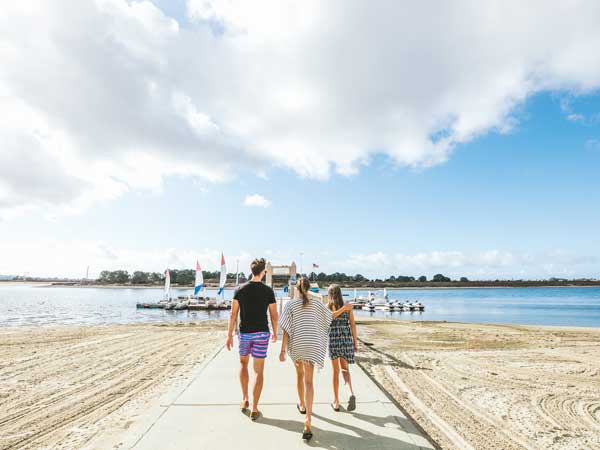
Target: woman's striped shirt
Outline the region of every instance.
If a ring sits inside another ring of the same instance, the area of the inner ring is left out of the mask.
[[[329,328],[332,321],[332,312],[317,300],[310,299],[306,306],[302,306],[302,299],[293,299],[286,302],[281,316],[279,322],[280,327],[289,334],[288,349],[288,353],[291,359],[295,362],[300,360],[312,362],[321,368],[323,367],[328,344]]]

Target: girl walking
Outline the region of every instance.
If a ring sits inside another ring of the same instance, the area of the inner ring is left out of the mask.
[[[357,349],[357,332],[353,313],[352,309],[343,310],[344,304],[341,290],[338,285],[333,285],[329,287],[328,294],[329,299],[328,308],[334,313],[344,310],[343,312],[333,320],[329,330],[329,354],[333,367],[333,389],[334,399],[331,405],[336,412],[340,410],[339,391],[339,379],[340,371],[348,389],[349,397],[347,408],[348,412],[356,409],[356,398],[354,394],[349,369],[349,364],[355,363],[355,352]]]
[[[302,435],[303,439],[308,440],[312,438],[311,424],[314,393],[313,377],[315,365],[323,368],[329,334],[329,328],[334,314],[317,299],[311,299],[308,294],[311,285],[307,278],[303,277],[298,280],[296,287],[300,298],[291,299],[286,303],[279,321],[283,334],[280,356],[280,361],[285,361],[287,351],[295,366],[296,372],[296,380],[299,402],[297,406],[298,411],[306,416]],[[344,312],[345,310],[336,311],[335,317]]]

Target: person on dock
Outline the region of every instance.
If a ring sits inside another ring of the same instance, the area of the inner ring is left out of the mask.
[[[334,312],[328,309],[318,300],[314,300],[309,297],[310,283],[306,277],[301,277],[296,284],[300,298],[291,299],[285,304],[280,322],[280,326],[283,331],[282,345],[279,357],[280,361],[285,361],[287,352],[294,363],[296,370],[296,380],[299,402],[296,406],[300,414],[306,415],[301,439],[308,440],[312,438],[311,423],[314,394],[313,376],[314,372],[314,366],[323,367],[332,319],[351,309],[349,304]]]
[[[329,330],[329,354],[333,368],[333,387],[334,399],[331,405],[336,412],[340,410],[339,391],[339,379],[340,371],[348,389],[349,395],[347,410],[353,412],[356,408],[356,398],[354,394],[349,369],[349,364],[355,363],[355,352],[357,349],[357,332],[352,308],[333,320]],[[344,303],[342,293],[340,287],[334,284],[329,287],[328,292],[328,308],[333,312],[340,310],[344,307]]]
[[[239,376],[242,392],[241,410],[246,412],[250,405],[248,392],[249,378],[248,368],[251,355],[253,359],[254,378],[252,404],[250,418],[255,421],[260,415],[258,407],[264,381],[264,367],[269,341],[269,337],[274,344],[277,339],[278,316],[275,295],[272,288],[261,282],[266,273],[266,263],[264,258],[253,260],[251,264],[252,279],[238,288],[235,292],[233,297],[226,344],[228,351],[233,347],[233,334],[235,323],[239,313],[240,317],[239,338],[240,372]],[[272,334],[270,334],[267,313],[267,309],[271,318]]]

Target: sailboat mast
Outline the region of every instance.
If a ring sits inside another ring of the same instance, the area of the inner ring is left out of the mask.
[[[236,288],[239,284],[239,259],[236,259],[236,284],[235,282]]]

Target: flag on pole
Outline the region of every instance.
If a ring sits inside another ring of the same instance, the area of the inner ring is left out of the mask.
[[[194,295],[198,295],[198,293],[202,290],[204,286],[202,269],[198,261],[197,262],[196,267],[195,284]]]
[[[318,269],[319,267],[319,265],[315,263],[312,264],[313,268],[314,268]]]

